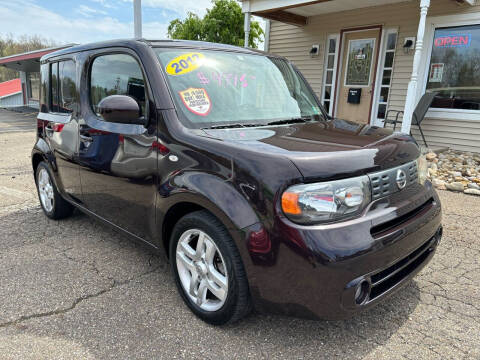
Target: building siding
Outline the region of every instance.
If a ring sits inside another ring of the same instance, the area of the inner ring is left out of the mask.
[[[416,36],[419,18],[419,1],[409,1],[392,5],[372,7],[324,15],[309,17],[307,26],[301,27],[293,26],[275,21],[271,22],[269,45],[269,51],[288,58],[301,70],[318,96],[321,98],[323,74],[324,53],[328,34],[340,33],[342,29],[355,27],[381,24],[386,28],[398,28],[398,39],[388,105],[388,109],[403,110],[413,63],[413,52],[405,54],[402,47],[404,37]],[[480,140],[480,115],[478,121],[462,121],[426,118],[422,124],[429,145],[442,147],[446,146],[456,149],[480,152],[480,141],[474,141],[473,136]],[[427,16],[434,16],[478,12],[480,17],[480,6],[458,5],[452,0],[436,0],[432,2]],[[308,55],[312,44],[321,44],[319,56],[312,58]],[[412,132],[416,138],[420,140],[417,128],[412,125]]]
[[[19,93],[8,96],[5,96],[1,98],[0,99],[0,107],[8,107],[23,106],[23,95],[21,92]]]

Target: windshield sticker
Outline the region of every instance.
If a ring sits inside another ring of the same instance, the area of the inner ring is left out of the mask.
[[[197,69],[198,67],[202,65],[202,59],[204,59],[204,55],[200,53],[188,53],[179,56],[171,60],[166,66],[166,73],[173,76],[186,74]]]
[[[197,115],[204,116],[208,115],[210,111],[211,107],[211,101],[206,90],[203,88],[190,88],[178,92],[184,104],[188,110]]]
[[[201,85],[206,85],[211,82],[221,87],[225,87],[228,85],[235,87],[239,86],[244,88],[248,87],[249,83],[248,84],[248,79],[254,80],[257,78],[252,75],[247,76],[247,74],[222,73],[215,72],[215,71],[211,73],[211,77],[200,71],[196,74]]]

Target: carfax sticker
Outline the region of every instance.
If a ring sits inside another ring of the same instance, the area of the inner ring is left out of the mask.
[[[184,104],[188,110],[197,115],[204,116],[208,115],[210,111],[211,107],[211,101],[206,90],[203,88],[193,88],[191,87],[187,89],[179,92],[179,94]]]
[[[201,65],[204,55],[200,53],[188,53],[179,56],[171,60],[166,66],[166,70],[167,74],[174,76],[178,75],[182,75],[188,73],[197,69]]]

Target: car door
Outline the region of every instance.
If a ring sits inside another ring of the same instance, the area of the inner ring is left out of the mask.
[[[74,59],[70,58],[52,62],[41,65],[42,81],[42,105],[38,117],[39,123],[43,129],[44,138],[53,153],[55,161],[54,168],[58,187],[66,197],[77,202],[81,196],[81,185],[79,176],[78,153],[78,125],[79,103],[76,63]]]
[[[155,189],[157,169],[157,154],[154,146],[157,137],[155,109],[140,61],[132,51],[117,49],[114,53],[104,50],[91,55],[85,65],[84,88],[82,100],[82,116],[79,122],[79,145],[80,177],[82,185],[82,201],[87,209],[111,223],[144,240],[151,242],[151,230],[155,225]],[[99,113],[98,104],[109,95],[126,95],[135,99],[140,106],[142,115],[146,117],[147,125],[116,123],[114,118],[107,122]]]

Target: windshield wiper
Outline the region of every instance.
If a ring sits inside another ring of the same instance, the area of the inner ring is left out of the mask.
[[[252,127],[256,127],[264,124],[246,124],[236,123],[234,124],[216,125],[202,128],[202,130],[211,129],[222,129],[235,128]]]
[[[266,124],[268,125],[280,125],[284,124],[303,123],[313,121],[318,121],[320,116],[316,115],[311,115],[313,116],[308,116],[296,118],[292,118],[288,119],[273,121]]]

